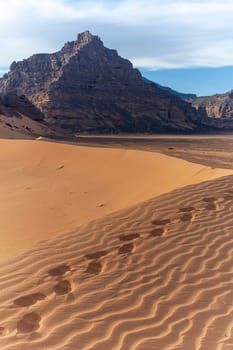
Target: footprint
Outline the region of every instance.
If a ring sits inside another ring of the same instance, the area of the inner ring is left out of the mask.
[[[153,220],[150,222],[154,225],[158,226],[162,226],[170,223],[172,221],[169,219],[164,219],[162,220]]]
[[[29,294],[31,295],[26,295],[22,297],[18,298],[14,300],[14,304],[21,307],[25,307],[30,306],[36,303],[41,300],[43,300],[47,297],[45,295],[39,292],[40,293]]]
[[[195,207],[189,206],[191,207],[187,207],[179,208],[180,213],[181,212],[190,212],[195,210]]]
[[[191,213],[186,213],[180,217],[180,221],[183,222],[191,222],[194,218],[193,214]]]
[[[71,266],[63,264],[65,265],[60,265],[48,271],[48,274],[51,276],[55,277],[64,275],[66,272],[70,271],[70,267]]]
[[[215,203],[208,203],[210,204],[206,205],[205,209],[208,210],[217,210],[217,207]]]
[[[102,203],[96,206],[98,208],[99,207],[100,208],[105,206],[107,204]]]
[[[203,198],[203,201],[207,203],[208,203],[205,208],[207,210],[217,210],[217,206],[215,202],[216,202],[218,198],[212,197],[205,197],[207,198]]]
[[[23,317],[17,324],[17,329],[19,333],[31,333],[39,329],[40,327],[41,316],[37,312],[33,312],[25,315]]]
[[[62,280],[60,281],[55,285],[53,289],[57,296],[58,295],[64,295],[70,293],[72,289],[71,286],[70,282],[67,280]]]
[[[107,253],[106,251],[97,251],[99,252],[89,253],[91,254],[86,254],[85,257],[86,258],[90,260],[98,259],[99,258],[108,254]]]
[[[97,274],[95,275],[99,274],[102,270],[102,264],[98,261],[93,261],[89,263],[87,267],[86,272],[90,274]]]
[[[130,253],[132,252],[134,248],[134,244],[133,243],[129,243],[124,245],[120,247],[119,246],[118,253],[119,254],[125,254]]]
[[[132,234],[124,235],[120,235],[119,237],[120,241],[130,241],[135,239],[139,237],[140,237],[140,235],[136,233],[130,233]]]
[[[165,234],[166,230],[165,228],[157,228],[149,232],[149,235],[153,237],[161,237]]]

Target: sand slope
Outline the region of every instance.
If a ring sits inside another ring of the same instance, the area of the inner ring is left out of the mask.
[[[152,349],[171,350],[179,349],[202,350],[210,349],[223,350],[232,350],[233,338],[233,259],[233,175],[219,179],[186,187],[85,224],[74,232],[41,243],[29,251],[0,265],[0,299],[1,305],[0,332],[0,344],[2,350],[32,350],[36,349],[95,350],[109,349],[114,350],[148,350]]]
[[[137,203],[188,184],[192,184],[232,173],[232,171],[209,168],[159,154],[140,151],[117,149],[104,149],[81,147],[69,145],[44,142],[45,141],[1,140],[0,145],[0,252],[0,258],[11,256],[39,241],[50,238],[55,235],[71,231],[75,229],[80,225],[94,219]]]
[[[42,136],[50,137],[55,136],[59,136],[61,133],[59,129],[44,124],[33,120],[28,117],[19,114],[19,117],[11,117],[0,114],[0,139],[31,139],[35,138],[35,135]]]

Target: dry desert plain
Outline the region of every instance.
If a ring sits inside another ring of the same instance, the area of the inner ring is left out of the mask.
[[[0,139],[0,302],[0,350],[6,350],[164,350],[233,350],[233,168],[232,157],[233,135],[209,136],[113,137],[78,137],[76,144],[38,140]]]

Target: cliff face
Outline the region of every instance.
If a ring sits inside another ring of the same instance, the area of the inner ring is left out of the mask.
[[[207,114],[209,118],[221,118],[229,120],[233,120],[233,90],[229,92],[224,94],[220,94],[212,96],[206,97],[201,97],[191,100],[193,106],[198,109],[199,108],[205,109]]]
[[[138,70],[134,69],[129,61],[120,57],[115,50],[105,48],[101,40],[87,31],[78,35],[76,41],[66,43],[61,51],[51,54],[38,54],[19,62],[13,62],[10,68],[10,72],[0,79],[0,92],[4,94],[14,91],[19,95],[25,95],[45,116],[45,120],[52,124],[69,129],[73,132],[83,131],[96,132],[164,132],[171,131],[183,132],[195,130],[195,121],[198,117],[197,111],[190,104],[171,93],[145,81]]]

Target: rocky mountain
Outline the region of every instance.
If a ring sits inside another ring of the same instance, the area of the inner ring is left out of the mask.
[[[187,132],[197,129],[198,111],[179,97],[155,84],[151,84],[144,80],[139,71],[133,67],[129,61],[120,57],[116,50],[105,48],[99,37],[93,35],[88,31],[78,35],[77,41],[67,42],[60,51],[50,54],[37,54],[19,62],[13,62],[10,68],[10,72],[0,79],[0,91],[3,95],[12,92],[25,96],[34,105],[39,109],[49,123],[69,130],[73,132]]]
[[[194,99],[189,100],[196,109],[200,109],[200,108],[205,110],[209,118],[219,118],[227,120],[233,120],[233,90],[224,94],[219,94],[211,96],[205,97],[201,97]]]

